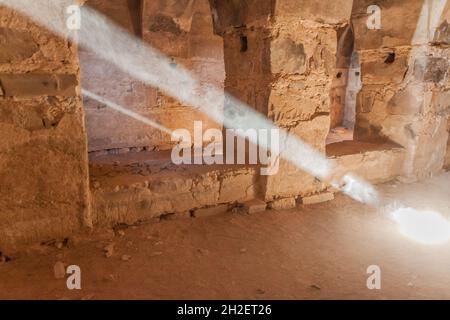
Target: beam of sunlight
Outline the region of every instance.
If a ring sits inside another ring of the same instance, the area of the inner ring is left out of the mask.
[[[196,77],[182,67],[174,66],[171,60],[141,40],[129,34],[106,17],[86,6],[82,8],[81,30],[74,32],[67,30],[64,15],[66,8],[74,2],[67,0],[56,1],[50,0],[40,1],[18,0],[0,0],[0,4],[5,5],[24,14],[43,26],[63,37],[68,37],[73,41],[94,52],[103,59],[113,63],[123,71],[153,87],[157,87],[167,94],[186,104],[197,108],[216,121],[231,129],[240,129],[244,132],[249,129],[279,129],[282,143],[280,156],[301,169],[322,180],[330,183],[344,192],[351,197],[361,202],[374,205],[378,203],[378,193],[372,185],[352,174],[338,175],[344,169],[336,167],[322,154],[293,134],[276,126],[264,116],[236,99],[230,95],[225,94],[225,117],[223,110],[223,90],[212,86],[202,87]],[[250,142],[257,144],[259,142],[249,138]]]

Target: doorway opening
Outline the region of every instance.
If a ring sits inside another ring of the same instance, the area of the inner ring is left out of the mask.
[[[330,111],[331,120],[330,131],[326,141],[327,145],[344,141],[352,141],[356,114],[356,103],[357,95],[361,88],[361,71],[358,54],[354,49],[354,33],[350,24],[338,30],[338,44],[336,60],[336,73],[332,83],[330,95],[330,100],[331,104]]]

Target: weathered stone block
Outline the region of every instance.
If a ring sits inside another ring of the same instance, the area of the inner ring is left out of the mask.
[[[0,82],[2,85],[5,97],[24,97],[47,96],[57,96],[68,97],[76,95],[76,88],[78,85],[78,80],[76,75],[72,74],[30,74],[0,74]]]
[[[1,155],[0,160],[0,201],[9,209],[0,211],[0,245],[4,248],[25,242],[42,240],[49,237],[66,237],[71,233],[91,223],[88,211],[89,206],[87,181],[88,181],[87,159],[81,114],[66,114],[59,125],[52,130],[47,130],[32,134],[14,123],[5,123],[0,120],[0,130],[3,134],[3,138],[0,144]]]
[[[221,185],[219,198],[218,203],[227,203],[232,202],[238,200],[243,201],[251,199],[255,197],[255,193],[254,172],[245,170],[237,171],[231,174],[226,175],[223,179]]]
[[[302,200],[302,204],[306,205],[310,205],[315,204],[326,202],[334,200],[334,193],[330,192],[325,192],[327,193],[323,193],[314,195],[307,197],[303,197]]]
[[[254,199],[246,202],[242,205],[244,205],[244,210],[249,214],[251,214],[265,211],[267,208],[267,203],[261,200]]]
[[[388,146],[375,143],[372,144],[352,141],[340,142],[340,150],[344,149],[348,146],[351,152],[333,157],[330,160],[334,165],[345,168],[359,177],[371,183],[383,183],[394,179],[403,174],[406,151],[399,146],[392,145]]]
[[[295,198],[291,197],[292,198],[288,198],[278,199],[274,200],[271,204],[271,209],[278,210],[285,210],[295,208],[297,204]]]
[[[358,0],[353,3],[352,19],[355,35],[355,49],[360,50],[375,49],[384,47],[407,46],[411,44],[418,25],[419,17],[421,13],[424,2],[420,0],[401,0],[395,1],[373,0]],[[367,9],[372,5],[376,5],[380,7],[381,11],[381,29],[368,29],[367,24],[368,20],[371,15]],[[407,6],[408,10],[404,10]]]
[[[400,56],[396,55],[394,62],[387,63],[388,56],[392,52],[387,52],[385,53],[380,53],[377,60],[366,61],[361,64],[361,68],[362,80],[365,84],[382,84],[401,83],[408,68],[407,58],[409,58],[405,55]]]
[[[272,70],[275,73],[299,74],[303,74],[307,70],[305,49],[303,43],[297,43],[293,40],[289,38],[279,38],[272,42],[271,50]]]
[[[390,114],[395,115],[410,115],[419,114],[423,109],[424,98],[423,85],[415,85],[408,86],[405,90],[397,92],[392,99],[388,102],[387,109]]]

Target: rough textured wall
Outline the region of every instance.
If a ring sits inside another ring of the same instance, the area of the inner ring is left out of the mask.
[[[173,59],[174,64],[178,64],[189,69],[206,85],[215,85],[222,89],[224,79],[223,42],[219,36],[214,35],[210,8],[207,0],[166,1],[143,1],[142,12],[136,13],[126,0],[112,2],[105,0],[90,0],[86,3],[104,14],[123,27],[131,34],[141,34],[143,40]],[[80,56],[82,68],[82,85],[112,101],[152,119],[171,129],[185,128],[192,131],[194,121],[202,120],[205,127],[216,127],[220,129],[222,125],[214,123],[194,108],[181,104],[175,99],[164,94],[160,90],[148,86],[132,78],[112,65],[98,58],[92,53],[81,51]],[[137,148],[147,147],[151,149],[166,150],[172,147],[170,136],[111,110],[96,101],[85,100],[89,145],[90,152],[108,149]],[[136,31],[136,23],[140,23],[141,32]],[[176,78],[173,85],[177,87]]]
[[[421,178],[437,172],[442,169],[448,135],[446,131],[446,126],[450,104],[448,75],[450,51],[447,46],[449,38],[447,31],[449,7],[444,8],[442,16],[436,5],[439,2],[417,0],[375,1],[356,0],[353,6],[353,21],[356,37],[356,48],[360,54],[363,87],[358,97],[357,118],[355,137],[359,140],[389,139],[407,148],[408,156],[405,162],[404,175],[411,178]],[[381,30],[369,30],[366,25],[368,17],[367,7],[372,4],[378,4],[381,9]],[[433,26],[433,19],[438,19],[437,30]]]
[[[79,71],[76,48],[65,40],[57,37],[16,13],[4,7],[0,7],[0,109],[0,131],[2,135],[0,142],[0,248],[9,248],[24,241],[41,240],[45,237],[62,237],[78,229],[83,225],[90,225],[88,194],[87,148],[82,105],[78,90],[78,77]]]
[[[215,30],[224,35],[226,76],[225,89],[255,109],[266,115],[279,126],[290,131],[320,151],[324,152],[326,138],[330,125],[330,92],[332,79],[335,75],[337,44],[337,29],[350,20],[351,1],[283,1],[226,1],[212,0],[213,9],[217,14],[215,21]],[[267,201],[312,193],[323,187],[321,183],[317,183],[313,177],[303,172],[286,162],[281,161],[279,174],[260,179],[264,197]]]
[[[276,80],[272,85],[272,89],[269,105],[269,116],[279,126],[296,135],[320,152],[324,153],[326,137],[330,128],[330,94],[332,81],[336,75],[337,31],[350,18],[351,6],[350,1],[300,1],[278,0],[276,4],[274,16],[274,25],[272,29],[271,62],[271,67]],[[281,161],[279,174],[268,178],[266,189],[266,199],[304,195],[317,192],[324,187],[315,178],[285,161]]]

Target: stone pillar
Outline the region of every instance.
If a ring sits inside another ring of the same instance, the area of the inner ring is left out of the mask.
[[[271,55],[271,68],[275,80],[272,87],[269,103],[269,117],[280,127],[285,129],[294,134],[320,152],[325,153],[325,141],[330,128],[330,93],[332,81],[336,75],[336,57],[338,40],[337,31],[340,26],[348,22],[351,10],[351,1],[299,1],[279,0],[276,5],[272,30]],[[280,165],[280,172],[276,176],[268,177],[266,192],[266,200],[270,200],[280,197],[288,197],[303,196],[320,191],[324,185],[312,176],[304,172],[287,162],[282,161]]]
[[[225,93],[234,97],[264,115],[268,116],[268,104],[270,93],[270,87],[273,80],[270,65],[270,34],[272,10],[271,2],[266,0],[262,1],[255,0],[237,1],[210,0],[211,9],[214,20],[214,31],[223,37],[224,41],[225,79],[224,85]],[[265,186],[265,180],[258,176],[255,181],[257,197],[264,198]],[[224,117],[232,118],[234,111],[230,111],[230,106],[226,99],[224,107]],[[226,134],[224,130],[224,137],[227,141]]]
[[[330,126],[330,90],[336,67],[337,37],[337,29],[349,21],[352,1],[304,1],[300,0],[256,1],[251,0],[238,2],[211,0],[216,31],[224,36],[225,48],[225,65],[226,73],[225,90],[258,111],[265,115],[278,126],[294,134],[324,154],[326,137]],[[315,178],[285,161],[281,161],[279,173],[273,176],[262,177],[258,180],[261,186],[261,197],[268,201],[284,198],[291,198],[316,192],[324,187]]]
[[[403,146],[407,151],[407,160],[404,166],[404,176],[410,179],[424,178],[442,170],[448,136],[446,129],[449,106],[448,98],[449,90],[448,75],[450,51],[447,46],[449,40],[446,18],[449,13],[449,6],[440,7],[443,1],[425,0],[395,0],[388,3],[384,1],[355,0],[352,16],[356,36],[355,45],[361,60],[362,89],[358,97],[355,136],[357,140],[373,141],[389,139]],[[367,6],[376,4],[381,8],[381,29],[368,30],[367,25]]]
[[[2,135],[0,142],[0,249],[8,250],[23,242],[36,241],[66,236],[84,226],[90,226],[87,147],[82,104],[79,85],[79,69],[76,46],[65,39],[60,38],[21,15],[5,7],[0,6],[0,41],[3,45],[0,51],[0,131]]]

